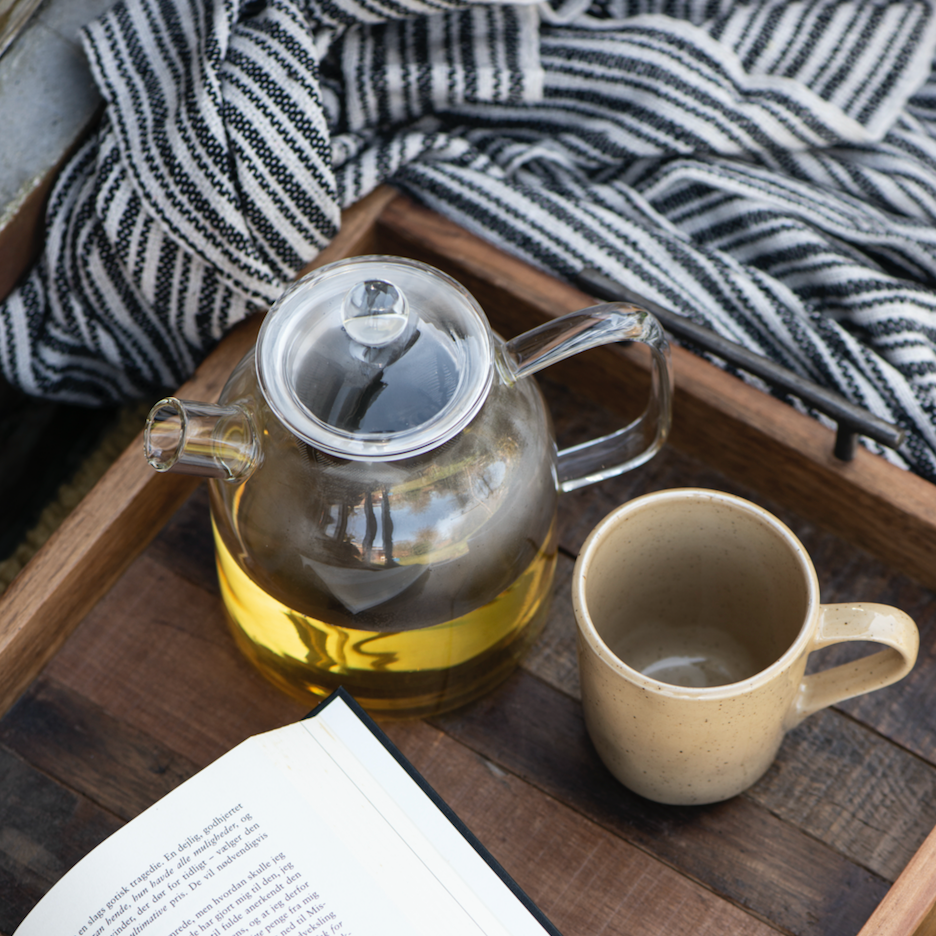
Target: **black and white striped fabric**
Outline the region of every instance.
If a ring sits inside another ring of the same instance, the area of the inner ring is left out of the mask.
[[[588,264],[909,429],[908,442],[887,458],[936,481],[936,13],[925,0],[570,0],[521,5],[435,0],[123,0],[84,32],[85,47],[107,107],[99,129],[67,165],[52,194],[43,258],[0,308],[0,365],[7,379],[32,394],[91,405],[157,394],[180,383],[228,328],[264,305],[337,233],[341,210],[386,180],[501,247],[566,278]]]

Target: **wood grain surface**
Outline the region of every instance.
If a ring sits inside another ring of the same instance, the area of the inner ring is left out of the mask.
[[[936,612],[930,591],[874,557],[673,448],[630,475],[567,495],[560,500],[560,562],[548,626],[520,670],[497,691],[465,709],[425,722],[388,723],[387,732],[566,936],[606,933],[741,936],[855,934],[867,923],[936,821],[936,756],[913,752],[890,736],[925,737],[926,711],[907,705],[920,691],[912,678],[879,694],[882,704],[828,710],[806,721],[788,736],[772,769],[753,789],[725,804],[688,808],[659,806],[629,793],[610,776],[595,755],[581,721],[569,582],[574,557],[592,525],[612,507],[642,491],[689,484],[730,490],[758,501],[791,524],[818,562],[824,600],[895,600],[917,617],[929,655],[933,652]],[[199,487],[84,620],[0,724],[0,932],[7,935],[50,884],[87,849],[198,769],[252,733],[290,722],[304,714],[306,706],[280,694],[244,661],[229,636],[217,588],[205,488]],[[620,418],[559,384],[544,381],[561,439],[564,443],[612,428]],[[917,894],[916,915],[924,919],[928,892]],[[873,936],[895,936],[886,925]]]

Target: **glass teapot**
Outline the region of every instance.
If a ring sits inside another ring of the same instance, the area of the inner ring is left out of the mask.
[[[215,405],[167,398],[152,408],[145,429],[145,456],[156,469],[207,475],[220,587],[233,634],[242,651],[275,685],[311,703],[343,684],[372,714],[397,717],[435,714],[474,699],[508,676],[541,629],[547,611],[556,559],[557,494],[622,473],[650,459],[665,441],[670,425],[672,382],[668,348],[658,322],[648,313],[620,302],[600,305],[564,316],[505,343],[491,329],[478,303],[458,282],[426,264],[396,257],[364,256],[321,267],[290,287],[268,312],[255,347],[235,368]],[[582,350],[615,341],[645,342],[652,350],[652,395],[644,415],[616,433],[557,453],[550,417],[532,373]]]

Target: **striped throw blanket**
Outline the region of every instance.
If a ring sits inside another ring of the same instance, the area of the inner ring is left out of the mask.
[[[85,49],[106,106],[100,126],[61,173],[48,210],[45,254],[0,307],[0,366],[7,379],[30,394],[91,405],[156,395],[179,384],[233,323],[274,300],[284,286],[337,232],[341,210],[386,180],[504,249],[565,278],[588,265],[907,428],[907,444],[885,457],[936,481],[936,75],[936,13],[930,0],[558,0],[522,5],[431,0],[122,0],[83,32]]]

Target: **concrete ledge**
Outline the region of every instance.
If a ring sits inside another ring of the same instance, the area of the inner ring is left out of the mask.
[[[0,59],[0,114],[4,115],[0,129],[0,299],[6,296],[32,260],[41,244],[41,224],[45,199],[60,166],[93,123],[102,105],[78,39],[79,28],[105,11],[114,0],[45,0]]]
[[[41,0],[0,0],[0,57],[12,42],[40,4]]]

